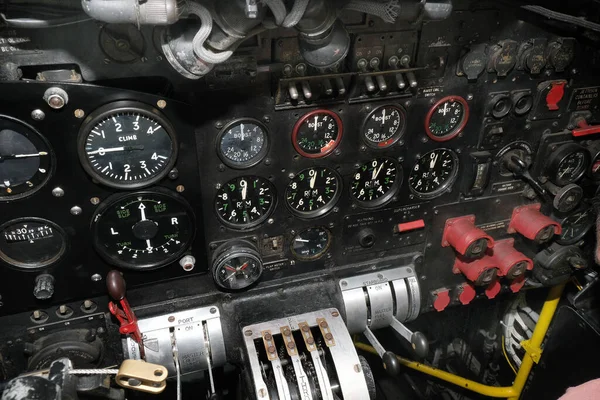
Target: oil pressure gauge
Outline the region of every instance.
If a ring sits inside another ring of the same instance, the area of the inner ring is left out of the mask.
[[[332,152],[339,144],[341,140],[343,131],[341,120],[337,114],[328,110],[321,109],[310,112],[301,117],[294,126],[292,134],[292,142],[295,149],[300,155],[309,158],[319,158],[324,157]]]
[[[433,105],[426,116],[425,123],[425,133],[433,140],[439,142],[447,141],[457,136],[464,128],[468,120],[469,114],[469,108],[466,100],[459,96],[448,96],[443,98]]]
[[[242,119],[234,121],[229,124],[222,130],[217,138],[217,149],[219,156],[223,162],[230,167],[238,169],[248,168],[260,162],[266,155],[268,151],[268,136],[266,128],[258,121],[251,119]]]
[[[137,270],[146,270],[164,266],[178,259],[190,246],[195,234],[195,226],[194,215],[188,203],[180,196],[165,190],[149,190],[124,195],[118,194],[108,198],[98,209],[93,217],[91,226],[94,247],[103,259],[112,265]]]

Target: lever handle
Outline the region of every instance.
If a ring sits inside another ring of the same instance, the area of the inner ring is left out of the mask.
[[[382,360],[383,366],[387,373],[391,376],[397,375],[400,371],[400,364],[395,354],[390,351],[386,351],[370,329],[366,328],[363,334],[372,346],[375,349]]]
[[[120,301],[125,298],[126,290],[126,284],[124,279],[118,270],[112,270],[107,274],[106,283],[108,292],[111,297],[116,301]]]
[[[516,176],[522,179],[532,187],[540,196],[546,200],[549,200],[549,196],[546,189],[529,173],[528,169],[529,167],[526,162],[517,156],[516,155],[512,155],[509,160],[505,161],[505,165],[507,169],[511,171]]]
[[[427,339],[425,335],[418,331],[413,332],[409,329],[403,324],[395,318],[392,319],[390,326],[393,329],[409,342],[415,353],[419,358],[424,358],[428,355],[429,351],[429,344]]]
[[[589,125],[583,117],[579,117],[576,121],[578,128],[572,130],[573,137],[580,137],[600,133],[600,125]]]

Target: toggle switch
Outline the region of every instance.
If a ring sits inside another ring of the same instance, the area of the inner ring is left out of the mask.
[[[572,130],[572,135],[575,137],[580,137],[600,133],[600,125],[589,125],[585,118],[580,116],[575,118],[575,122],[578,128]]]
[[[425,223],[423,219],[408,222],[400,223],[394,226],[394,233],[396,234],[408,232],[416,230],[422,229],[425,227]]]
[[[446,222],[442,238],[442,247],[452,247],[460,254],[468,258],[474,258],[481,257],[488,248],[493,248],[494,244],[493,239],[482,230],[474,225],[475,219],[475,215],[470,215],[461,217],[448,219]]]
[[[541,205],[538,203],[522,206],[514,208],[508,229],[509,234],[518,233],[527,238],[541,244],[552,240],[553,236],[561,233],[561,225],[540,212]]]

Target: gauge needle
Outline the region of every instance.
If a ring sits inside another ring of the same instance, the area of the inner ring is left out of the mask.
[[[226,270],[234,271],[238,271],[236,269],[228,265],[226,265],[224,266]]]
[[[249,263],[250,262],[247,262],[243,264],[239,269],[240,271],[246,269],[248,267]]]
[[[153,248],[151,244],[151,243],[150,239],[148,239],[146,240],[147,248],[148,250],[152,250]]]
[[[448,102],[444,103],[443,113],[444,117],[448,111],[448,103],[446,103]]]
[[[561,178],[567,173],[571,171],[571,167],[569,167],[563,171],[559,176]]]
[[[314,129],[315,133],[317,131],[318,117],[319,116],[315,116]]]
[[[45,156],[49,154],[46,152],[38,152],[40,153],[22,154],[1,155],[0,156],[0,162],[9,159],[30,158],[34,157]]]
[[[295,241],[301,242],[308,243],[311,241],[309,240],[298,238],[296,238]]]
[[[145,221],[146,219],[145,210],[146,206],[142,203],[141,202],[138,208],[140,211],[141,217],[141,221]]]
[[[247,189],[247,185],[242,188],[242,200],[246,201]]]
[[[241,141],[244,141],[244,124],[241,124],[240,131],[241,129]]]
[[[433,169],[435,166],[438,158],[438,154],[435,154],[435,157],[431,159],[430,165],[430,169]]]
[[[316,172],[315,172],[310,181],[310,188],[313,189],[314,189],[315,182],[316,180],[316,176],[317,176]]]
[[[386,110],[384,107],[383,111],[382,120],[382,125],[381,123],[382,127],[385,123],[386,111]]]
[[[98,149],[93,151],[87,152],[88,155],[101,154],[112,152],[119,152],[137,150],[143,150],[145,146],[141,145],[137,145],[135,146],[127,146],[110,148],[106,148],[106,149],[101,147]]]
[[[372,181],[373,180],[377,179],[378,175],[383,167],[384,164],[382,163],[378,169],[374,169],[372,177]]]

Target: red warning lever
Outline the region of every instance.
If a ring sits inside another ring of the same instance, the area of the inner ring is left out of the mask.
[[[109,302],[109,311],[116,317],[120,324],[119,332],[124,335],[131,335],[138,344],[140,349],[140,354],[143,359],[145,356],[141,333],[138,324],[137,319],[125,296],[126,292],[126,284],[121,274],[115,270],[111,270],[108,274],[106,279],[109,295],[117,302]],[[121,308],[118,307],[120,303]]]
[[[493,248],[494,244],[493,239],[482,230],[474,225],[475,219],[475,215],[469,215],[456,218],[447,219],[442,238],[442,246],[445,247],[451,246],[460,254],[468,258],[477,258],[482,256],[488,248]]]
[[[575,137],[580,137],[600,133],[600,125],[589,125],[584,117],[578,117],[576,121],[578,128],[572,130],[572,135]]]
[[[521,206],[514,209],[508,229],[508,233],[518,233],[531,240],[533,240],[537,243],[544,243],[550,241],[555,234],[561,234],[561,225],[540,212],[541,205],[538,203]]]

